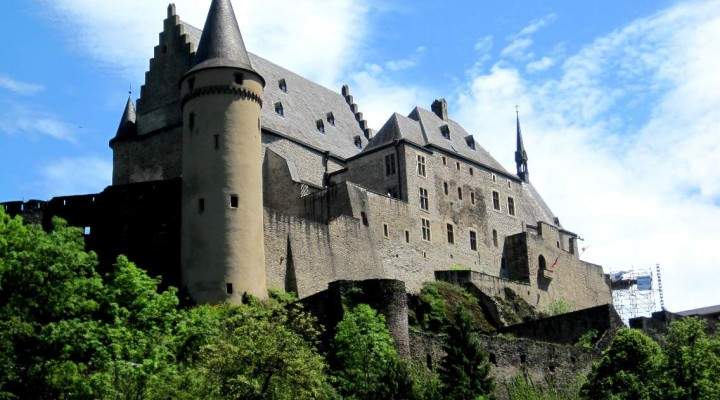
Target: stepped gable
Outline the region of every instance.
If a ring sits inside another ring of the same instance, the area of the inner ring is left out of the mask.
[[[263,99],[262,120],[263,128],[301,142],[323,152],[329,151],[331,155],[344,159],[352,156],[362,151],[354,144],[358,136],[363,149],[368,141],[342,95],[302,77],[263,58],[249,52],[249,59],[253,69],[265,79],[266,83]],[[188,39],[196,48],[202,35],[201,30],[182,21]],[[282,104],[283,116],[278,115],[274,109],[277,102]],[[321,133],[317,128],[317,120],[322,120],[325,132]],[[285,80],[287,93],[280,88],[280,80]],[[335,125],[330,124],[327,116],[331,112]]]

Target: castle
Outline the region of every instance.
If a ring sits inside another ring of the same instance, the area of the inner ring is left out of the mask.
[[[576,234],[564,228],[531,183],[519,119],[517,125],[516,173],[507,172],[463,127],[449,117],[447,101],[438,98],[429,108],[415,107],[408,115],[394,113],[376,133],[369,127],[346,85],[338,94],[247,51],[230,0],[213,0],[203,31],[182,21],[171,4],[136,106],[129,98],[116,134],[109,142],[113,152],[112,186],[97,194],[59,197],[46,201],[4,203],[9,211],[48,225],[52,216],[62,216],[72,224],[85,227],[87,244],[108,260],[121,253],[180,288],[195,302],[240,302],[246,293],[262,298],[270,287],[291,291],[304,299],[325,290],[332,281],[384,279],[402,281],[409,292],[419,292],[424,282],[459,276],[487,293],[497,294],[508,288],[540,310],[561,299],[580,309],[611,303],[611,291],[600,266],[580,261]]]

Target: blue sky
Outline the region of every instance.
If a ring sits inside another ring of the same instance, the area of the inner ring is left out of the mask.
[[[662,263],[668,306],[674,310],[720,303],[715,284],[720,257],[712,250],[720,241],[720,122],[720,1],[573,1],[477,2],[309,0],[234,1],[248,49],[334,89],[347,82],[371,125],[377,128],[394,112],[407,114],[415,104],[427,106],[437,97],[448,98],[451,117],[457,119],[507,168],[513,171],[514,105],[519,104],[528,149],[531,178],[565,226],[585,237],[583,258],[612,270]],[[1,33],[5,39],[0,68],[0,201],[99,191],[110,182],[112,156],[107,142],[114,135],[130,86],[137,95],[168,3],[152,0],[101,2],[93,0],[4,0]],[[177,13],[185,20],[201,27],[210,0],[177,0]]]

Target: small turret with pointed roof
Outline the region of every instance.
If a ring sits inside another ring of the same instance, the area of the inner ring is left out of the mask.
[[[129,96],[119,125],[117,131],[115,138],[118,139],[126,138],[134,136],[137,134],[136,117],[136,112],[134,103],[132,102],[132,98]]]
[[[529,173],[527,164],[528,158],[527,153],[524,147],[521,129],[519,119],[519,112],[516,107],[516,140],[517,142],[516,147],[515,158],[517,169],[517,174],[519,178],[525,182],[529,182]]]
[[[244,43],[234,11],[231,0],[213,0],[207,17],[195,57],[194,64],[190,72],[195,72],[203,69],[224,67],[237,68],[255,72],[253,68]]]

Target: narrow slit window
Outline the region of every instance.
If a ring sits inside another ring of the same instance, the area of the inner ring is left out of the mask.
[[[361,218],[363,225],[368,226],[369,226],[369,224],[367,216],[365,212],[361,212]]]
[[[474,176],[474,170],[471,166],[469,169],[469,174],[472,176]]]
[[[494,247],[498,247],[499,244],[498,239],[498,234],[497,230],[493,229],[492,234],[493,243]]]
[[[508,197],[508,211],[509,215],[514,216],[515,216],[515,205],[514,200],[512,197]]]
[[[470,247],[472,251],[476,251],[477,249],[477,236],[476,232],[471,230],[469,233]]]
[[[496,176],[493,172],[493,174],[491,174],[491,178],[493,182],[496,182]]]
[[[471,204],[475,205],[475,194],[474,192],[470,192],[471,202]]]
[[[458,187],[458,200],[462,200],[463,198],[462,188]]]
[[[460,162],[456,162],[456,169],[459,171],[461,168]]]
[[[445,156],[443,156],[441,157],[443,165],[446,166],[447,164],[447,160]]]
[[[219,134],[218,136],[217,134],[213,136],[214,140],[214,147],[216,150],[219,149]]]
[[[198,211],[199,213],[203,213],[205,210],[205,200],[204,198],[200,198],[199,200],[198,198]]]
[[[410,243],[410,232],[407,230],[405,230],[405,239],[406,243]]]
[[[449,193],[448,183],[447,182],[443,182],[443,187],[445,196],[446,195],[450,194]]]
[[[447,239],[449,244],[454,244],[454,226],[451,224],[447,224]]]
[[[383,224],[383,234],[385,238],[389,238],[389,229],[387,224]]]
[[[233,287],[232,283],[226,283],[226,293],[228,294],[232,294],[233,292]]]
[[[239,202],[239,197],[236,195],[231,195],[230,198],[230,207],[233,208],[238,208]]]

